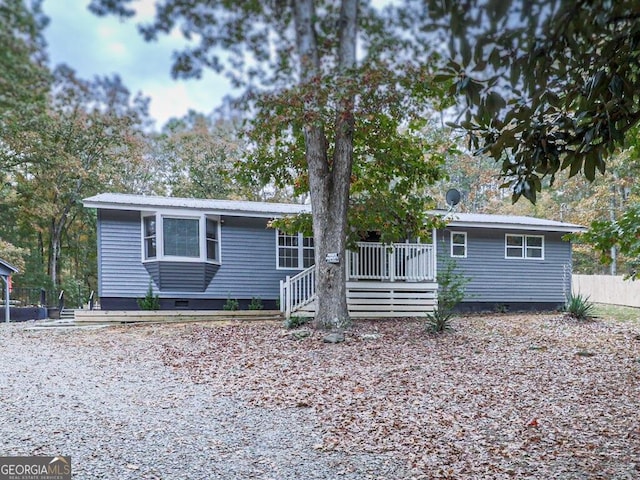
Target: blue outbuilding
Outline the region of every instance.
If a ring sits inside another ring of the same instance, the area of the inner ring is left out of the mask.
[[[0,278],[3,282],[4,302],[4,321],[9,322],[10,320],[10,278],[12,274],[18,273],[18,269],[2,259],[0,259]]]

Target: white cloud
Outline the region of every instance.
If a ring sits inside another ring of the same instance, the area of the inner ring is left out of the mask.
[[[70,65],[82,78],[119,74],[126,86],[134,93],[140,92],[151,98],[150,112],[158,127],[164,124],[169,118],[182,116],[190,109],[207,113],[219,106],[223,97],[232,90],[228,81],[213,72],[206,72],[201,80],[175,81],[170,76],[172,53],[186,43],[179,32],[173,32],[168,36],[161,36],[157,42],[146,43],[137,31],[136,22],[152,20],[155,9],[154,0],[144,0],[135,4],[141,17],[123,22],[113,17],[97,17],[87,10],[88,0],[44,1],[44,8],[51,21],[45,33],[52,65],[63,63]]]
[[[151,116],[159,121],[159,126],[164,123],[170,118],[183,116],[191,109],[205,113],[209,112],[219,105],[226,91],[226,85],[222,84],[211,78],[200,81],[195,80],[189,81],[157,82],[152,79],[142,84],[142,92],[151,97],[150,112]]]
[[[157,0],[143,0],[136,3],[133,6],[136,12],[136,18],[142,21],[149,21],[153,19],[155,15],[156,6]]]
[[[111,57],[122,58],[128,58],[128,52],[127,48],[124,43],[118,42],[111,42],[105,46],[105,50],[109,53]]]
[[[153,118],[160,119],[167,119],[177,116],[183,116],[193,104],[193,101],[189,94],[187,86],[183,83],[174,83],[170,85],[164,84],[146,84],[144,92],[152,98],[150,106],[150,113]]]

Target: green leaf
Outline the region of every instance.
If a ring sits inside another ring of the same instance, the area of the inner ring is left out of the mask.
[[[572,161],[570,170],[569,175],[570,178],[574,176],[579,173],[582,167],[582,159],[577,156],[575,156]]]
[[[506,102],[501,95],[494,91],[487,96],[486,105],[490,113],[494,115],[506,106]]]
[[[471,47],[468,40],[466,36],[461,36],[460,41],[460,50],[462,57],[463,65],[469,65],[471,61],[472,52],[471,51]]]
[[[595,179],[595,172],[596,168],[597,154],[595,151],[591,151],[587,156],[584,163],[584,173],[587,180],[592,181]]]
[[[609,91],[614,95],[619,98],[621,98],[623,94],[624,83],[622,79],[619,75],[614,75],[611,80],[608,87]]]
[[[434,76],[433,76],[432,80],[437,83],[439,83],[449,81],[454,78],[455,78],[455,75],[449,74],[438,74]]]

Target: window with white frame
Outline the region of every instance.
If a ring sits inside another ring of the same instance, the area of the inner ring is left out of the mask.
[[[215,262],[219,261],[220,256],[219,239],[219,222],[216,221],[210,218],[206,218],[206,254],[207,260],[213,261]]]
[[[280,269],[302,269],[310,267],[315,263],[313,237],[305,237],[302,233],[290,234],[277,230],[277,267]]]
[[[308,237],[302,236],[302,248],[303,264],[303,268],[307,268],[315,264],[315,258],[314,241],[313,237]]]
[[[156,219],[155,215],[143,217],[143,229],[144,234],[143,237],[144,259],[152,259],[156,258],[157,254],[156,237]]]
[[[466,258],[467,254],[467,232],[450,232],[450,249],[451,247],[450,256],[453,257],[462,258]]]
[[[544,236],[540,235],[526,235],[506,234],[505,239],[505,258],[543,259],[544,259]]]
[[[218,219],[203,215],[195,217],[156,213],[143,215],[142,219],[143,229],[143,260],[164,260],[168,261],[185,260],[195,260],[213,262],[220,262],[220,223]]]

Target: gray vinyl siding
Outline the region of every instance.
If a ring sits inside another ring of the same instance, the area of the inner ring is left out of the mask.
[[[300,270],[277,270],[276,265],[276,235],[274,230],[267,227],[267,219],[225,216],[221,217],[221,264],[218,269],[202,269],[193,271],[204,272],[206,284],[212,274],[205,292],[195,286],[202,281],[202,272],[188,282],[178,263],[168,266],[168,270],[162,272],[163,286],[170,287],[160,290],[148,271],[160,279],[160,265],[156,265],[158,272],[149,262],[146,269],[142,262],[141,216],[139,211],[98,210],[98,221],[99,296],[105,297],[140,298],[144,296],[151,280],[154,291],[162,298],[224,299],[228,298],[247,299],[258,297],[264,300],[275,299],[279,297],[279,281],[289,275],[295,275]],[[517,302],[564,302],[564,295],[570,291],[571,244],[562,240],[562,233],[474,228],[456,228],[451,230],[467,233],[467,258],[455,258],[460,272],[472,280],[467,284],[465,301],[502,303]],[[543,234],[545,239],[544,260],[524,259],[505,259],[505,233],[539,235]],[[437,236],[438,268],[443,269],[444,261],[450,258],[449,230],[439,231]]]
[[[151,279],[141,261],[141,219],[139,211],[126,211],[98,210],[99,229],[98,242],[98,253],[100,274],[99,295],[103,297],[128,297],[139,298],[145,295]]]
[[[222,217],[221,234],[221,263],[205,291],[185,291],[187,283],[199,283],[201,279],[182,277],[186,283],[179,288],[158,290],[156,282],[152,283],[154,292],[162,298],[198,298],[215,299],[259,297],[263,299],[275,299],[279,297],[279,281],[287,275],[295,275],[299,270],[276,270],[276,232],[267,226],[267,219],[235,217]],[[141,212],[99,210],[99,241],[100,297],[140,298],[146,294],[151,277],[141,260],[142,250],[141,241]],[[169,266],[165,273],[172,277],[168,282],[162,281],[164,285],[174,285],[183,273]],[[147,264],[153,274],[154,266]],[[162,262],[162,269],[170,262]]]
[[[455,261],[458,271],[470,279],[465,290],[465,302],[492,302],[499,303],[522,302],[551,302],[564,303],[566,294],[570,291],[571,275],[571,243],[561,239],[564,233],[550,232],[497,230],[473,228],[453,228],[438,232],[438,269],[443,269],[447,260]],[[528,235],[544,235],[544,260],[505,258],[505,234]],[[467,233],[467,258],[450,258],[450,231]]]
[[[223,217],[223,222],[221,228],[221,264],[220,268],[211,282],[206,292],[210,298],[246,298],[259,297],[263,299],[275,299],[279,297],[279,281],[289,275],[295,275],[299,270],[276,270],[276,234],[274,229],[268,228],[266,219],[260,219],[236,217]]]
[[[212,279],[219,268],[217,264],[194,262],[152,261],[151,261],[144,264],[145,268],[161,291],[171,290],[185,292],[204,292]]]

